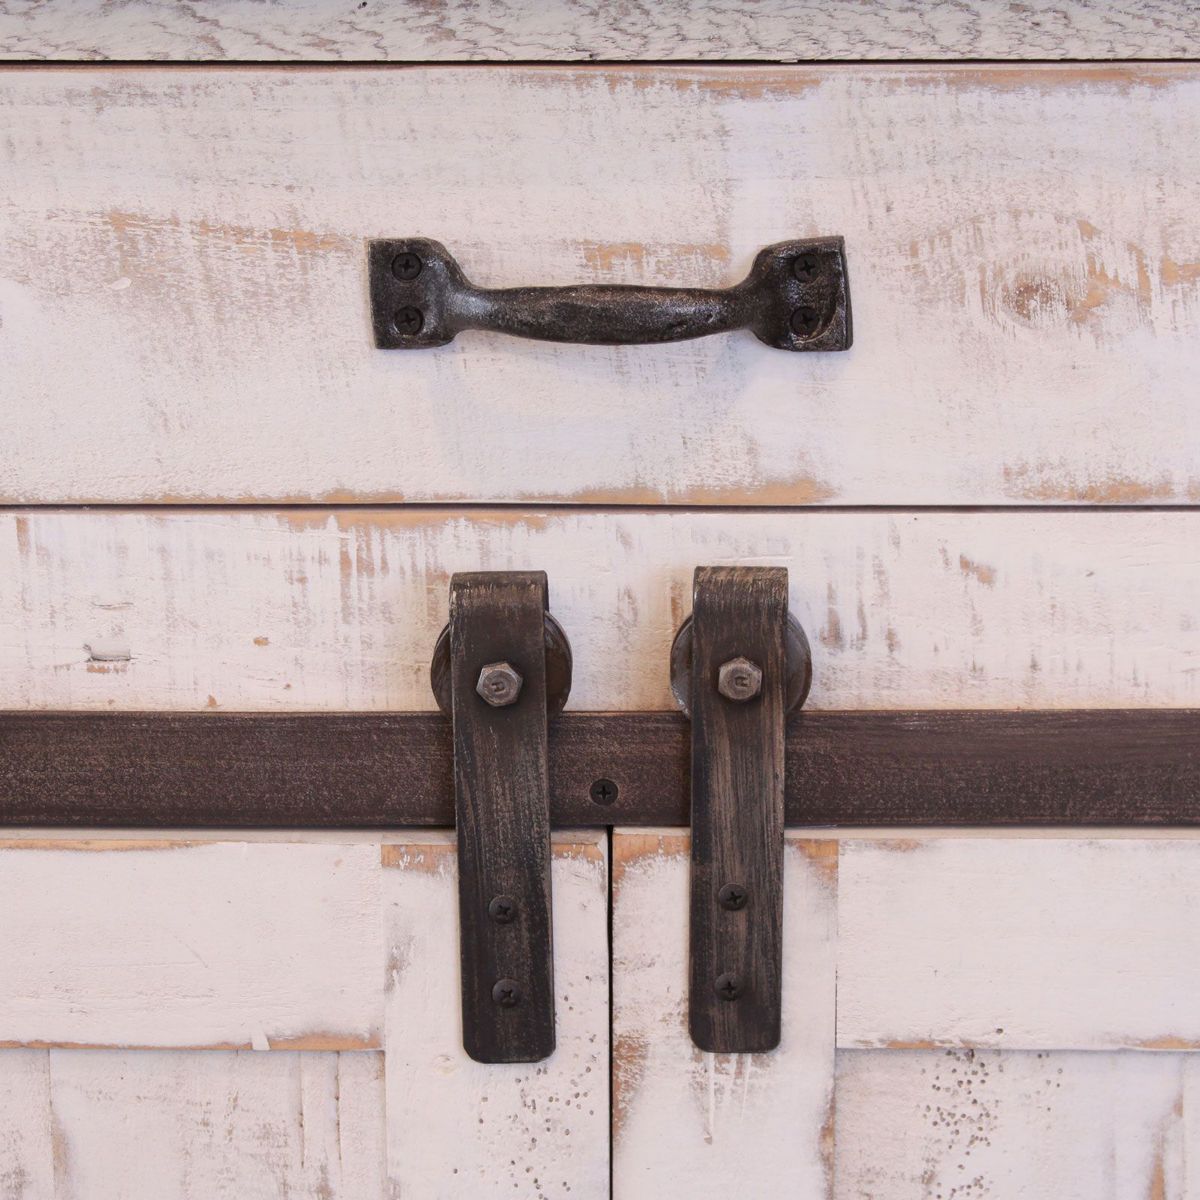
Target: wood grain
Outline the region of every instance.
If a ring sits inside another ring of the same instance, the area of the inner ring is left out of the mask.
[[[428,663],[446,617],[449,576],[456,570],[547,568],[556,612],[574,648],[576,670],[570,705],[575,711],[675,710],[666,670],[673,633],[689,611],[692,570],[701,563],[787,566],[791,608],[813,643],[814,686],[805,710],[1142,707],[1185,707],[1200,704],[1200,515],[1189,513],[760,513],[513,511],[407,511],[0,512],[0,709],[331,712],[433,710]]]
[[[838,1054],[835,1200],[926,1200],[930,1197],[1054,1197],[1058,1200],[1093,1200],[1101,1196],[1183,1200],[1195,1196],[1200,1064],[1193,1055],[1047,1052],[1037,1053],[956,1050],[919,1052],[842,1052]]]
[[[551,865],[554,912],[557,1049],[544,1063],[483,1065],[470,1060],[464,1052],[457,990],[458,946],[452,932],[458,917],[452,834],[440,848],[429,837],[423,845],[391,848],[384,873],[384,925],[389,957],[386,993],[386,1089],[390,1196],[435,1196],[442,1200],[508,1200],[512,1197],[589,1198],[607,1196],[609,1175],[608,868],[605,835],[556,836]]]
[[[451,739],[446,719],[422,714],[187,715],[0,712],[0,826],[365,829],[455,824]],[[1054,710],[1023,712],[813,713],[791,723],[786,745],[783,804],[786,823],[795,826],[1193,826],[1200,823],[1200,713],[1195,710]],[[550,821],[557,828],[689,825],[689,727],[681,717],[651,713],[566,715],[552,724],[550,742]],[[592,784],[599,779],[615,784],[618,796],[605,804],[592,799]]]
[[[1200,420],[1193,392],[1200,356],[1200,233],[1194,220],[1200,114],[1200,66],[1068,66],[286,69],[19,68],[0,72],[0,174],[0,349],[9,396],[0,499],[24,502],[539,501],[725,505],[1194,504],[1200,499]],[[772,353],[748,333],[657,347],[573,347],[468,333],[443,350],[397,354],[373,349],[366,293],[365,238],[421,234],[443,240],[471,278],[486,286],[604,282],[724,286],[741,278],[759,246],[800,236],[844,234],[858,336],[846,355]],[[819,29],[819,13],[804,7],[795,18]],[[1102,22],[1100,4],[1076,6]]]
[[[383,1021],[382,948],[379,930],[378,849],[369,845],[321,845],[134,839],[123,842],[20,841],[0,847],[0,904],[7,916],[0,928],[6,986],[0,992],[0,1046],[94,1046],[360,1050],[381,1046]]]
[[[997,0],[917,0],[900,5],[879,0],[840,5],[797,4],[782,0],[675,0],[606,6],[579,0],[545,0],[535,6],[508,0],[459,0],[430,4],[416,0],[347,4],[332,0],[227,0],[217,9],[150,0],[116,6],[105,0],[76,0],[69,10],[44,0],[8,0],[0,12],[0,58],[21,59],[396,61],[658,59],[916,59],[1131,58],[1193,56],[1200,33],[1196,10],[1183,0],[1143,0],[1117,7],[1100,0],[1063,0],[1050,6],[1020,7]]]
[[[0,1184],[14,1200],[85,1196],[90,1200],[124,1200],[148,1196],[159,1200],[245,1200],[249,1197],[302,1196],[331,1200],[382,1200],[386,1198],[383,1058],[381,1054],[36,1050],[0,1050]]]
[[[1200,1049],[1200,1022],[1193,999],[1200,984],[1200,938],[1195,931],[1193,881],[1200,859],[1200,844],[1193,840],[948,838],[928,840],[841,841],[839,858],[838,1045],[883,1048],[969,1047],[1033,1050]]]
[[[698,567],[695,574],[692,635],[690,816],[691,848],[689,931],[689,1033],[699,1049],[723,1053],[770,1052],[780,1041],[783,892],[782,872],[785,793],[785,692],[788,579],[786,569]],[[760,691],[743,701],[731,701],[717,689],[723,665],[742,657],[760,674]],[[718,900],[726,884],[742,888],[742,908],[731,911]]]
[[[828,1197],[832,1183],[832,1150],[837,868],[835,843],[814,843],[792,835],[786,839],[783,865],[784,926],[788,931],[784,960],[782,1041],[776,1051],[766,1054],[711,1054],[698,1051],[688,1035],[687,938],[689,839],[685,833],[613,832],[613,1194],[625,1200],[684,1200],[718,1195]]]

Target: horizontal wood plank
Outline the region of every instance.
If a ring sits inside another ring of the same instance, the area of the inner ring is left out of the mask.
[[[1200,984],[1200,937],[1194,917],[1196,872],[1200,867],[1200,843],[1193,840],[953,838],[918,840],[841,841],[839,858],[838,1045],[845,1047],[904,1048],[959,1047],[1033,1050],[1200,1049],[1200,1016],[1194,999]]]
[[[1036,1053],[958,1050],[917,1052],[838,1052],[835,1200],[927,1200],[931,1197],[1053,1197],[1057,1200],[1094,1200],[1102,1196],[1184,1200],[1196,1194],[1200,1061],[1191,1055],[1050,1052]]]
[[[0,58],[56,60],[455,61],[642,59],[905,59],[1142,58],[1192,56],[1200,39],[1200,20],[1186,0],[1139,0],[1118,6],[1099,0],[1060,0],[1052,7],[1025,8],[998,0],[916,0],[900,6],[881,0],[859,0],[855,4],[800,5],[784,0],[678,0],[614,7],[577,0],[544,0],[534,6],[506,0],[451,0],[432,5],[415,0],[349,4],[336,0],[231,0],[201,9],[167,0],[136,0],[116,8],[102,0],[76,0],[69,9],[32,0],[9,0],[0,14]]]
[[[381,1046],[383,1033],[382,950],[379,921],[379,848],[369,845],[208,842],[136,836],[124,841],[26,840],[0,843],[0,948],[6,985],[0,991],[0,1046],[96,1046],[354,1050]]]
[[[218,714],[0,713],[0,826],[277,828],[332,829],[455,825],[451,735],[448,718],[423,714]],[[1051,710],[1026,712],[804,713],[790,723],[786,745],[785,816],[790,826],[965,826],[1072,825],[1189,826],[1200,824],[1200,710]],[[550,737],[550,817],[556,827],[688,825],[690,725],[679,714],[567,714],[552,723]],[[611,785],[597,801],[591,785],[602,780]]]
[[[1200,127],[1200,65],[1070,66],[282,69],[14,68],[1,72],[0,337],[8,407],[0,500],[22,502],[552,501],[739,505],[904,504],[1194,504],[1200,501],[1200,417],[1193,391],[1200,360],[1200,235],[1194,217]],[[367,306],[365,238],[412,234],[440,238],[474,281],[490,286],[600,282],[724,286],[741,279],[761,245],[805,235],[845,235],[857,340],[845,355],[772,352],[747,332],[664,346],[576,348],[470,332],[441,350],[375,351]],[[819,29],[808,7],[793,18]]]
[[[75,1196],[106,1200],[152,1197],[159,1200],[244,1200],[248,1197],[309,1196],[329,1200],[383,1200],[388,1195],[385,1177],[383,1056],[379,1054],[295,1053],[38,1050],[0,1050],[0,1182],[9,1196],[36,1199]]]
[[[550,573],[550,605],[570,639],[576,659],[571,710],[675,710],[667,675],[671,637],[690,609],[692,571],[699,564],[779,565],[789,569],[791,607],[813,645],[814,685],[805,710],[1184,707],[1200,704],[1200,513],[761,513],[436,510],[0,512],[0,709],[203,711],[413,711],[434,709],[428,665],[448,612],[449,576],[456,570],[543,568]]]

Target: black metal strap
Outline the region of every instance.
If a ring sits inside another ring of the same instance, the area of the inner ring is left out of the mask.
[[[551,923],[550,839],[544,614],[547,607],[547,580],[544,572],[459,574],[451,579],[450,641],[461,946],[463,1044],[471,1058],[486,1063],[539,1061],[554,1051],[555,1032]]]
[[[788,595],[786,569],[701,567],[695,573],[693,605],[690,1022],[691,1038],[701,1049],[718,1052],[768,1051],[779,1043],[781,1023],[782,871],[784,820],[784,740]]]

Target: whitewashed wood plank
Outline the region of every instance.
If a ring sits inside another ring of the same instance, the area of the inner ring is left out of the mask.
[[[916,839],[842,841],[840,858],[837,1044],[846,1047],[955,1047],[1033,1049],[1200,1049],[1200,929],[1195,881],[1200,865],[1200,843],[1192,839]]]
[[[835,1200],[931,1200],[936,1197],[1002,1200],[1096,1200],[1100,1197],[1193,1200],[1200,1192],[1196,1166],[1200,1065],[1192,1055],[1057,1052],[967,1051],[922,1052],[838,1052]]]
[[[124,1200],[149,1196],[157,1200],[254,1200],[293,1195],[333,1200],[384,1200],[383,1056],[379,1054],[0,1050],[0,1193],[15,1200]]]
[[[388,963],[386,1011],[386,1059],[389,1180],[396,1195],[471,1200],[566,1197],[600,1198],[609,1195],[608,872],[606,834],[556,834],[552,866],[557,1050],[548,1060],[534,1064],[483,1065],[469,1060],[462,1046],[457,929],[457,874],[452,835],[428,834],[420,843],[384,847],[384,894]]]
[[[1153,58],[1194,56],[1200,32],[1196,10],[1183,0],[1142,0],[1117,6],[1102,0],[1059,0],[1054,5],[1016,6],[1003,0],[910,0],[902,5],[884,0],[860,0],[853,4],[798,4],[791,0],[669,0],[610,6],[583,0],[543,0],[535,5],[512,0],[448,0],[433,5],[416,0],[391,0],[386,4],[332,0],[231,0],[201,8],[165,0],[136,0],[116,6],[106,0],[76,0],[69,6],[37,0],[7,0],[0,8],[0,58],[10,59],[452,61],[456,60],[731,59]]]
[[[1056,67],[563,68],[358,70],[11,69],[1,73],[0,348],[8,403],[0,497],[14,502],[221,500],[542,500],[709,504],[1194,503],[1200,500],[1200,412],[1193,399],[1200,358],[1200,228],[1194,219],[1200,136],[1200,66]],[[441,238],[480,284],[592,282],[730,284],[741,277],[762,244],[824,232],[847,237],[857,342],[846,355],[794,355],[768,350],[747,333],[654,347],[582,348],[470,333],[436,352],[380,352],[370,342],[363,239],[411,232]]]
[[[383,956],[379,903],[379,847],[368,844],[177,841],[157,835],[131,834],[127,839],[16,839],[0,842],[0,959],[4,964],[4,985],[0,989],[0,1046],[51,1045],[279,1049],[362,1049],[381,1045],[383,1021]]]
[[[717,1055],[697,1051],[688,1035],[688,835],[615,830],[614,834],[613,957],[613,1194],[625,1200],[690,1200],[699,1195],[827,1197],[831,1185],[837,884],[837,843],[787,836],[784,872],[784,922],[783,1041],[771,1054]]]
[[[575,649],[573,708],[673,710],[666,671],[671,638],[690,607],[692,568],[701,563],[774,564],[789,567],[792,607],[813,643],[815,676],[810,708],[970,708],[1194,705],[1200,701],[1200,513],[745,514],[630,512],[353,511],[201,512],[0,512],[0,708],[431,710],[428,659],[447,614],[449,574],[455,570],[544,568],[550,572],[551,602]]]

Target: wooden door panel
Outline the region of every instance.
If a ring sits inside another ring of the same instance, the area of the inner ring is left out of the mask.
[[[537,501],[721,505],[1127,503],[1188,504],[1200,497],[1200,418],[1192,398],[1200,351],[1200,239],[1193,219],[1200,131],[1200,69],[1193,65],[1070,66],[615,67],[199,70],[10,68],[0,71],[0,105],[11,117],[0,150],[7,199],[0,213],[0,346],[10,396],[0,496],[6,502]],[[857,340],[847,354],[798,355],[769,350],[747,333],[672,345],[584,348],[468,333],[440,351],[384,352],[372,348],[363,239],[412,234],[442,239],[474,281],[495,286],[597,282],[723,286],[739,281],[762,245],[799,236],[845,235]]]
[[[710,1055],[694,1049],[686,1030],[688,836],[618,829],[614,832],[613,977],[614,1195],[622,1200],[693,1194],[701,1179],[714,1193],[751,1179],[753,1194],[888,1200],[959,1196],[1189,1196],[1188,1147],[1195,1145],[1193,1083],[1195,950],[1188,941],[1200,839],[1187,836],[973,836],[924,834],[918,839],[790,831],[785,866],[783,1043],[773,1055]]]
[[[0,1053],[0,1181],[17,1180],[25,1196],[207,1197],[294,1194],[354,1198],[400,1194],[508,1198],[517,1184],[529,1195],[594,1197],[607,1193],[609,1165],[608,872],[605,834],[555,834],[552,863],[559,1049],[545,1063],[491,1067],[471,1062],[461,1047],[454,835],[424,830],[415,835],[220,835],[14,836],[0,847],[1,924]]]
[[[0,707],[179,710],[428,710],[434,707],[428,672],[433,646],[447,616],[449,575],[456,570],[545,568],[550,574],[551,604],[574,647],[576,667],[570,706],[580,710],[673,710],[667,667],[672,635],[690,608],[692,569],[705,562],[785,565],[790,571],[791,606],[814,646],[813,709],[1188,706],[1200,700],[1200,625],[1193,600],[1200,588],[1200,513],[877,513],[707,513],[703,512],[368,510],[0,512]]]

